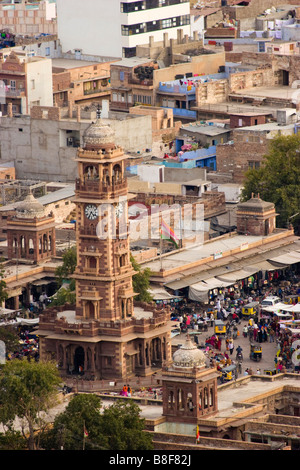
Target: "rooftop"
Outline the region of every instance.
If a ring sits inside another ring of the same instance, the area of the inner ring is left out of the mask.
[[[124,58],[118,61],[114,62],[113,66],[114,65],[116,66],[129,67],[129,68],[141,65],[152,62],[152,60],[147,58],[131,57],[133,58]]]
[[[270,260],[285,254],[288,261],[289,253],[296,253],[295,260],[300,258],[300,243],[298,237],[294,236],[291,231],[277,229],[271,235],[265,236],[240,235],[234,234],[218,237],[218,239],[194,245],[188,248],[182,249],[165,254],[161,258],[156,258],[145,263],[141,263],[143,268],[150,268],[152,275],[151,280],[154,282],[164,282],[164,284],[174,290],[183,288],[205,280],[206,283],[210,280],[216,283],[215,277],[234,272],[250,270],[252,274],[260,270],[265,261]],[[273,266],[268,261],[268,263],[268,270]],[[244,277],[251,274],[246,273]],[[215,284],[212,288],[216,288]]]

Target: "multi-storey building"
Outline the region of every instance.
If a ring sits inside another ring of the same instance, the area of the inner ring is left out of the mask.
[[[7,114],[9,105],[11,105],[13,114],[20,114],[29,115],[31,106],[35,105],[46,106],[53,106],[52,76],[52,68],[51,59],[42,57],[22,55],[12,51],[5,61],[2,56],[0,59],[0,83],[1,111],[3,115]]]
[[[64,52],[71,50],[78,53],[100,55],[114,57],[130,57],[136,55],[136,45],[147,44],[151,35],[155,41],[162,41],[164,32],[168,32],[169,38],[177,38],[177,29],[183,29],[183,33],[190,35],[190,5],[189,0],[140,0],[136,1],[128,0],[109,0],[84,0],[57,0],[58,35]]]
[[[95,101],[101,103],[103,99],[110,99],[111,92],[110,81],[110,66],[112,62],[97,63],[84,61],[83,64],[75,60],[59,59],[52,60],[53,68],[53,101],[55,106],[68,106],[69,103],[87,105]]]

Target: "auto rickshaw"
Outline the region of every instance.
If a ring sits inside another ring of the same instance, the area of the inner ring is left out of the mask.
[[[291,305],[292,304],[299,303],[300,301],[300,295],[294,294],[295,295],[290,295],[284,296],[284,303],[287,304]]]
[[[224,367],[221,371],[220,379],[221,383],[226,383],[234,379],[235,377],[235,375],[236,365],[234,364],[231,365],[226,367]]]
[[[257,361],[257,362],[261,360],[262,356],[262,347],[258,344],[251,343],[250,346],[250,359],[253,360]]]
[[[215,334],[219,335],[222,334],[226,335],[226,324],[221,320],[215,320]]]
[[[242,309],[242,315],[246,317],[253,316],[257,313],[258,309],[259,302],[251,302],[251,303],[244,305]]]
[[[276,369],[265,369],[264,372],[265,375],[267,375],[271,376],[276,375],[277,372]]]

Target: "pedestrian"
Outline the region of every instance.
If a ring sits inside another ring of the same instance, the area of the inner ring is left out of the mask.
[[[228,345],[230,353],[230,355],[232,355],[234,348],[234,343],[232,339],[230,337]]]
[[[255,342],[257,337],[258,331],[258,327],[256,323],[253,328],[253,338]]]
[[[248,327],[246,324],[243,329],[243,335],[246,339],[247,338],[248,332]]]

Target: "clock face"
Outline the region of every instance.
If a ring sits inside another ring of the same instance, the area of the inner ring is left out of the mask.
[[[95,220],[98,216],[98,211],[96,206],[90,204],[85,207],[85,213],[86,217],[90,220]]]

